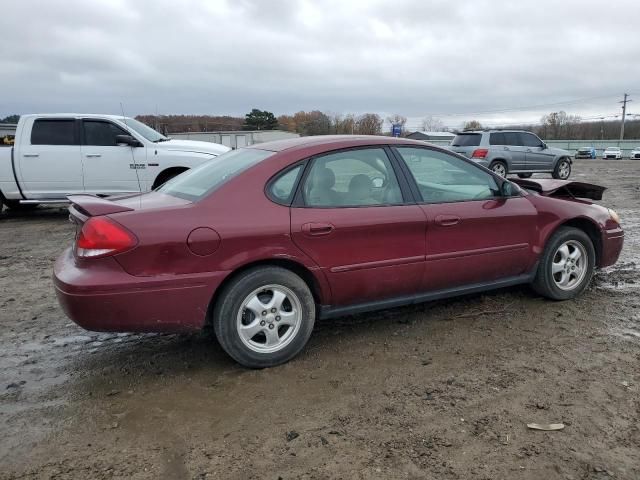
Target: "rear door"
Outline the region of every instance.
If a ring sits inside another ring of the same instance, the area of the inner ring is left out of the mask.
[[[129,133],[111,121],[98,119],[82,119],[82,138],[81,155],[84,173],[84,188],[87,193],[98,194],[113,194],[135,192],[141,191],[138,181],[139,169],[146,169],[146,149],[142,147],[132,147],[117,143],[116,135],[128,135]]]
[[[521,142],[525,147],[526,166],[527,170],[552,170],[555,157],[548,149],[544,148],[544,143],[535,135],[530,133],[520,132]]]
[[[19,182],[26,197],[32,199],[63,199],[69,194],[84,192],[83,181],[83,172],[80,154],[79,131],[76,120],[72,118],[36,118],[31,125],[25,124],[23,131],[26,135],[21,135],[20,143],[15,164]]]
[[[509,161],[509,171],[520,171],[526,169],[526,164],[525,147],[523,146],[518,132],[495,132],[490,134],[490,141],[491,145],[496,145],[491,149],[495,152],[494,157],[500,157],[502,152],[503,158]]]
[[[415,293],[420,290],[424,271],[425,217],[420,207],[412,203],[400,187],[405,177],[399,177],[386,148],[368,147],[335,152],[311,159],[291,210],[291,228],[293,241],[321,268],[330,284],[332,293],[332,305],[344,305],[374,301]]]
[[[404,162],[410,176],[415,182],[416,194],[421,200],[420,206],[427,218],[424,290],[439,290],[515,277],[528,272],[533,260],[532,248],[536,225],[537,211],[525,197],[515,197],[505,198],[500,196],[498,182],[492,175],[479,167],[447,153],[423,147],[398,147],[394,149]]]

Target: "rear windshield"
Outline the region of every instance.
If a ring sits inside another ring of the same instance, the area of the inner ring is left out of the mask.
[[[472,146],[479,146],[481,139],[481,134],[477,133],[469,133],[467,134],[460,134],[456,135],[451,144],[451,146],[461,147]]]
[[[272,155],[276,152],[256,149],[240,149],[228,152],[204,163],[182,174],[175,177],[156,190],[160,192],[193,201],[199,200],[221,186],[234,177]]]

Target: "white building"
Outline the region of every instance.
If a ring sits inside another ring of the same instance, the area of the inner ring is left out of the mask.
[[[233,148],[241,148],[245,146],[276,140],[300,137],[300,134],[277,130],[256,130],[254,131],[228,131],[172,133],[168,134],[171,138],[195,140],[211,142],[221,144]]]

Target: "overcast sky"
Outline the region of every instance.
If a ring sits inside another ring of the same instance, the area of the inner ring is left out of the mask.
[[[410,124],[427,115],[437,115],[452,127],[473,118],[492,123],[539,119],[542,113],[562,109],[585,117],[617,114],[623,92],[638,93],[628,111],[640,110],[640,1],[537,0],[533,1],[321,0],[310,1],[264,0],[196,1],[118,0],[10,1],[0,16],[0,114],[66,111],[119,114],[121,101],[128,116],[145,113],[243,114],[255,107],[279,114],[316,109],[327,112],[375,112],[383,115],[397,113],[410,117]],[[571,101],[575,104],[548,105]]]

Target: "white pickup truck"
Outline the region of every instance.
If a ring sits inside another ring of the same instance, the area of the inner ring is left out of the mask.
[[[213,143],[170,139],[135,119],[120,116],[88,114],[36,114],[21,116],[17,127],[14,147],[0,147],[0,202],[13,209],[28,208],[44,203],[58,203],[66,201],[66,195],[81,193],[109,195],[149,191],[182,172],[229,150],[226,146]]]

